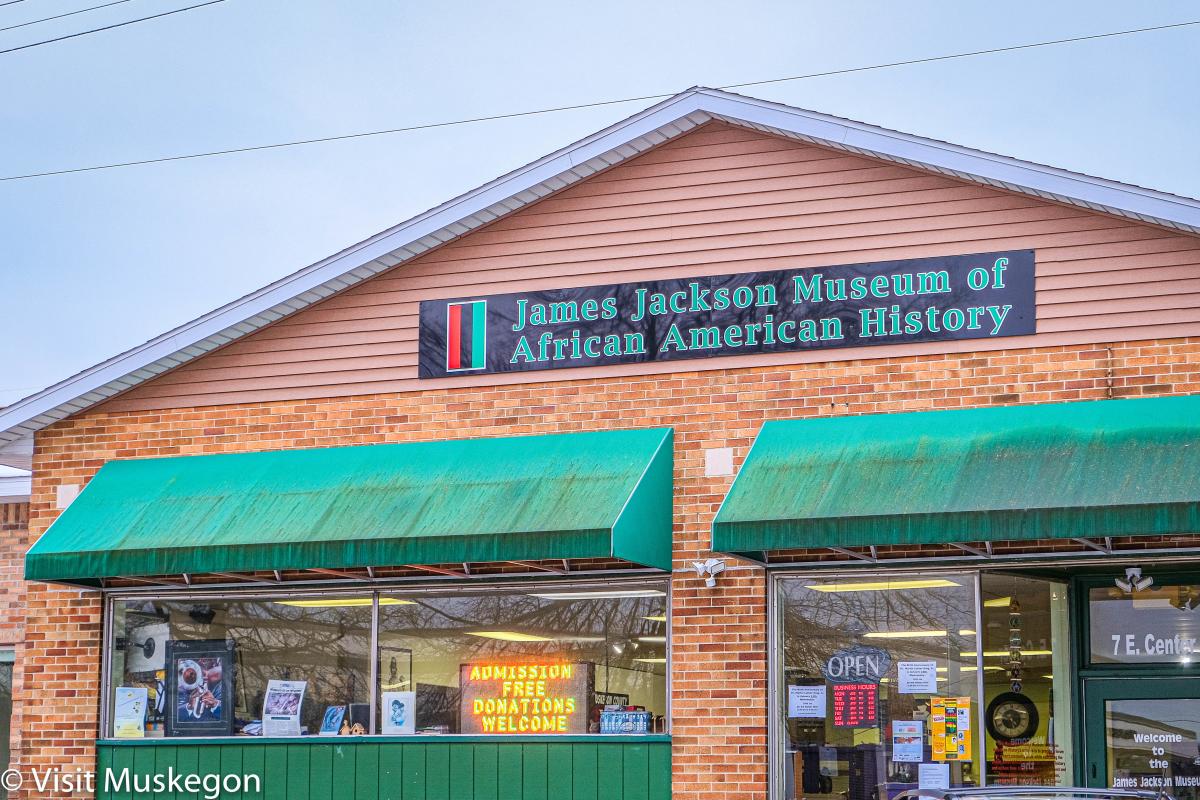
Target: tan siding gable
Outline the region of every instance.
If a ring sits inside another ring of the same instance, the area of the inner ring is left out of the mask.
[[[108,410],[131,410],[391,392],[443,386],[571,380],[612,374],[692,371],[760,364],[807,362],[1200,334],[1200,239],[1110,217],[724,125],[711,124],[612,169],[137,388],[105,405]],[[1038,336],[998,340],[871,347],[514,375],[418,381],[416,329],[419,300],[559,287],[980,252],[1035,247],[1038,266]]]

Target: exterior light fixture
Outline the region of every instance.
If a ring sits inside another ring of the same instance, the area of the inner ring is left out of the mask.
[[[1125,570],[1125,579],[1118,578],[1114,580],[1115,585],[1123,591],[1127,593],[1132,593],[1146,590],[1155,583],[1153,578],[1148,576],[1142,577],[1142,571],[1140,567],[1130,567]]]
[[[710,558],[703,562],[693,562],[693,566],[698,576],[705,579],[705,586],[708,588],[715,588],[717,581],[717,575],[725,570],[726,565],[723,560],[715,558]]]

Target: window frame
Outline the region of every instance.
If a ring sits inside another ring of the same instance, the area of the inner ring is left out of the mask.
[[[99,713],[99,741],[118,741],[111,734],[112,659],[115,609],[118,602],[137,599],[170,602],[193,600],[257,600],[268,601],[314,599],[330,597],[372,597],[370,638],[369,691],[371,733],[359,738],[387,739],[412,738],[374,733],[377,727],[380,605],[380,597],[399,594],[444,595],[459,593],[468,588],[474,592],[517,593],[540,590],[555,591],[579,591],[608,589],[659,588],[664,592],[666,618],[665,734],[670,735],[672,695],[672,583],[670,574],[643,574],[590,579],[457,581],[453,585],[443,581],[423,583],[381,581],[368,587],[343,585],[280,589],[232,589],[228,586],[172,591],[156,587],[144,589],[104,591],[101,648],[101,691]],[[224,736],[196,736],[155,739],[163,744],[203,741],[252,741],[263,737]],[[446,734],[413,734],[424,739],[480,738],[475,734],[450,733]],[[495,734],[486,737],[493,740],[538,738],[536,734]],[[293,736],[296,742],[309,741],[328,744],[331,737]],[[605,739],[612,734],[586,733],[569,735]],[[549,737],[567,736],[563,734],[542,734]],[[632,736],[653,736],[651,732]]]
[[[879,569],[768,569],[767,616],[767,645],[768,691],[767,695],[768,731],[768,800],[781,800],[785,797],[783,768],[786,737],[783,720],[779,712],[783,699],[781,688],[783,681],[782,625],[783,583],[798,580],[839,580],[900,579],[904,577],[955,576],[967,579],[974,594],[974,613],[977,632],[982,632],[982,571],[959,567],[933,568],[923,565],[909,565],[909,568]],[[976,697],[984,698],[983,649],[981,645],[976,647]],[[976,757],[980,765],[984,764],[986,736],[978,735],[975,739]],[[987,786],[986,768],[980,768],[980,786]],[[978,701],[978,721],[982,721],[985,710]]]

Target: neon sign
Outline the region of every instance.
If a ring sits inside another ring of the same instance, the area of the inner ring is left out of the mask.
[[[587,732],[588,712],[594,684],[593,664],[587,663],[485,664],[460,665],[460,720],[462,733],[497,734],[566,734]]]

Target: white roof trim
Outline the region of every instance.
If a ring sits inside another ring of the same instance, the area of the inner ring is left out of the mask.
[[[19,476],[0,476],[0,503],[22,503],[29,502],[31,491],[31,476],[27,475]]]
[[[30,436],[33,432],[110,398],[142,382],[419,255],[587,177],[715,119],[769,133],[886,160],[967,180],[1191,233],[1200,233],[1200,201],[1053,168],[801,109],[711,89],[695,88],[671,97],[639,113],[194,320],[156,338],[0,410],[0,445]]]

